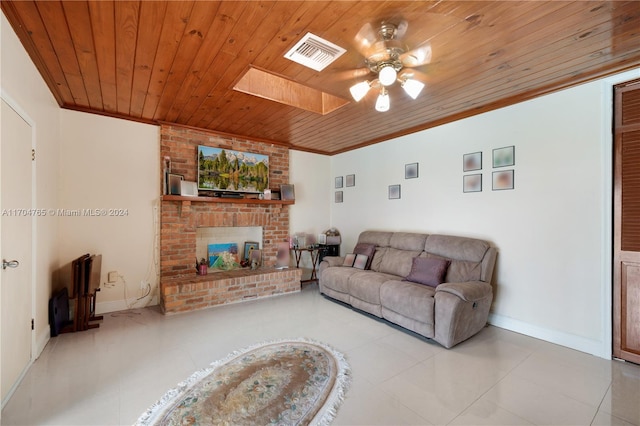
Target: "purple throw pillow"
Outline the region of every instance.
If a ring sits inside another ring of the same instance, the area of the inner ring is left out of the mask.
[[[411,271],[406,278],[406,280],[417,283],[427,285],[432,287],[436,287],[443,282],[450,264],[450,260],[429,258],[416,257],[413,260]]]
[[[353,252],[356,254],[361,254],[367,256],[367,261],[366,265],[364,269],[370,269],[371,264],[376,247],[375,244],[363,243],[358,243],[355,247]]]

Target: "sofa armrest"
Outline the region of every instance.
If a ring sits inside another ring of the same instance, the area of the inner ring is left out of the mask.
[[[326,269],[330,267],[341,266],[344,262],[344,257],[334,256],[325,256],[318,266],[317,271],[317,276],[319,280],[321,280],[322,272]]]
[[[454,283],[442,283],[436,287],[436,292],[446,292],[454,295],[467,302],[473,302],[484,299],[488,296],[492,294],[492,288],[490,284],[482,281],[468,281],[470,282]]]
[[[323,262],[327,262],[327,267],[341,266],[344,262],[345,257],[335,256],[326,256],[323,258]]]

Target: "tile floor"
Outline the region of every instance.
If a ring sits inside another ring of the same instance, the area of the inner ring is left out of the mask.
[[[446,425],[640,425],[640,366],[602,359],[494,327],[487,327],[471,339],[450,350],[328,300],[318,294],[317,285],[311,284],[300,293],[173,316],[163,316],[156,307],[108,314],[99,329],[53,337],[2,412],[2,425],[105,425],[132,424],[138,416],[168,390],[197,370],[235,350],[266,340],[305,337],[328,343],[345,354],[352,367],[353,382],[335,420],[334,425]]]

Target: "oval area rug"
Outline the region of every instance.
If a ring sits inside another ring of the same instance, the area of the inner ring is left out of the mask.
[[[286,425],[329,424],[333,419],[350,383],[350,367],[342,354],[325,344],[305,339],[298,339],[263,343],[232,353],[222,360],[214,362],[211,366],[195,373],[175,388],[170,390],[138,419],[136,425]]]

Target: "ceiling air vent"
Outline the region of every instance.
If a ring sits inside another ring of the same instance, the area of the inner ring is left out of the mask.
[[[286,58],[317,71],[321,71],[330,64],[342,55],[346,50],[311,33],[307,33],[290,51],[285,54]]]

